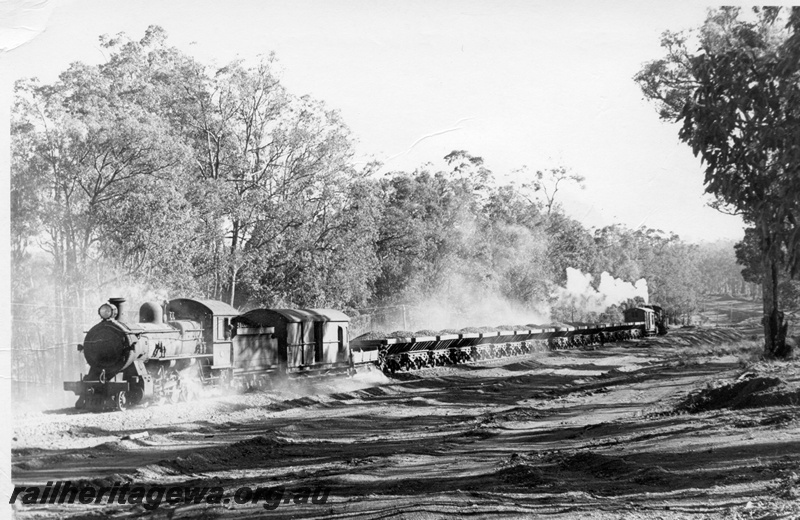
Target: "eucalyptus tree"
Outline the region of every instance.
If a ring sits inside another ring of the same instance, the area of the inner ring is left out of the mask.
[[[100,38],[106,61],[99,65],[73,64],[50,86],[30,80],[17,84],[13,124],[12,210],[14,255],[23,259],[26,246],[35,238],[53,255],[55,277],[79,292],[91,279],[112,271],[96,266],[100,260],[170,291],[235,300],[237,287],[273,300],[289,301],[298,293],[307,294],[306,301],[339,301],[329,284],[342,284],[342,277],[348,278],[354,299],[364,298],[373,277],[364,266],[343,252],[353,250],[353,258],[370,258],[371,250],[360,236],[370,236],[368,212],[352,210],[363,175],[352,166],[353,140],[340,115],[316,99],[289,95],[274,72],[274,57],[266,56],[250,67],[239,61],[217,69],[205,66],[168,44],[165,31],[151,26],[138,42],[123,34]],[[316,273],[310,294],[300,281]],[[326,283],[321,272],[329,267],[335,271]],[[96,283],[110,283],[108,275]]]
[[[196,183],[190,196],[201,210],[207,252],[201,263],[214,278],[210,292],[218,297],[226,296],[232,304],[236,301],[237,286],[267,304],[288,303],[303,304],[309,301],[330,301],[331,289],[318,284],[321,270],[352,265],[345,262],[327,263],[333,250],[341,254],[342,248],[330,246],[348,226],[343,222],[355,223],[345,214],[352,186],[360,177],[352,164],[353,148],[352,137],[340,114],[308,96],[297,97],[287,92],[275,72],[275,57],[262,57],[253,67],[237,60],[211,73],[199,69],[187,94],[185,134],[193,149]]]
[[[786,328],[779,302],[779,269],[783,263],[793,276],[800,270],[800,232],[797,221],[800,204],[800,26],[800,10],[793,8],[787,12],[779,8],[754,8],[749,20],[738,8],[723,8],[711,12],[694,39],[687,33],[665,33],[661,42],[667,56],[645,65],[635,78],[646,96],[657,103],[661,119],[681,123],[679,137],[705,162],[705,191],[715,196],[719,208],[739,213],[755,229],[760,252],[763,287],[765,354],[782,358],[789,353],[785,345]]]
[[[16,82],[12,122],[12,219],[16,244],[35,238],[53,258],[54,277],[80,303],[89,276],[97,274],[97,262],[107,258],[119,262],[130,274],[156,269],[162,275],[176,270],[163,265],[163,243],[180,243],[181,224],[188,213],[176,184],[183,179],[188,150],[164,113],[171,87],[169,79],[177,64],[186,59],[176,51],[165,47],[159,30],[152,28],[141,41],[102,38],[103,47],[112,54],[107,62],[97,66],[74,63],[51,85],[43,85],[34,79]]]

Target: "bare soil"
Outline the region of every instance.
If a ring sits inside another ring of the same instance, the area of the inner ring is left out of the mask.
[[[666,337],[611,345],[597,350],[552,352],[399,374],[391,379],[376,371],[345,379],[292,380],[278,387],[234,395],[207,394],[201,401],[107,413],[77,413],[70,409],[15,413],[12,446],[12,479],[18,486],[65,480],[102,485],[114,482],[222,486],[227,504],[163,504],[153,512],[140,505],[15,505],[17,518],[229,518],[294,517],[383,518],[540,517],[553,518],[800,518],[800,363],[753,362],[739,333],[728,329],[678,329]],[[269,512],[259,504],[236,504],[231,498],[237,488],[279,486],[289,489],[321,486],[331,488],[326,504],[284,504]]]

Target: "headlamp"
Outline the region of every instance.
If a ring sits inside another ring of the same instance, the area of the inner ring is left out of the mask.
[[[107,320],[115,317],[117,311],[115,307],[107,303],[102,305],[98,308],[98,313],[103,320]]]

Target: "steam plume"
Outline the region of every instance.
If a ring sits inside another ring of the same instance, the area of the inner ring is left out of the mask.
[[[592,285],[594,278],[591,274],[582,272],[573,268],[567,268],[567,282],[564,288],[558,287],[553,295],[557,300],[557,306],[572,306],[577,309],[587,312],[601,312],[611,305],[616,305],[638,296],[643,298],[645,302],[649,301],[647,281],[643,278],[638,280],[634,284],[615,278],[606,272],[601,273],[600,284],[596,290]]]

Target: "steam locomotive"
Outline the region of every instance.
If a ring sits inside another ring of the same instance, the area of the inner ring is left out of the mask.
[[[657,305],[640,305],[642,306],[627,308],[623,312],[626,322],[635,322],[639,321],[644,322],[643,329],[647,335],[657,334],[660,335],[666,335],[668,332],[668,322],[666,314],[663,308]]]
[[[339,311],[330,309],[256,309],[241,314],[231,306],[219,301],[179,298],[164,303],[146,302],[139,308],[138,321],[129,320],[125,298],[112,298],[98,309],[101,320],[87,332],[83,344],[79,345],[89,367],[89,372],[78,381],[64,381],[64,389],[77,394],[76,408],[93,410],[124,409],[143,402],[163,400],[177,402],[190,399],[198,385],[232,386],[257,385],[267,380],[305,374],[350,373],[360,366],[375,366],[387,372],[520,354],[551,348],[572,348],[666,332],[663,310],[655,305],[626,310],[626,323],[543,326],[534,326],[512,330],[489,330],[483,332],[371,339],[349,339],[349,317]]]

